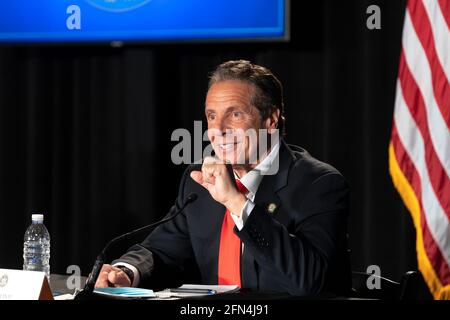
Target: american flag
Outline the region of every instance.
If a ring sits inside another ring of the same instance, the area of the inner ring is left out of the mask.
[[[393,124],[389,149],[389,161],[390,173],[394,184],[412,216],[416,230],[416,247],[419,269],[423,275],[435,299],[450,299],[450,128],[450,0],[409,0],[407,4],[403,32],[398,76]]]

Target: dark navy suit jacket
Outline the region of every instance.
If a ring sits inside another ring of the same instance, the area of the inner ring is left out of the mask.
[[[235,227],[234,231],[244,243],[244,251],[241,260],[242,287],[260,291],[283,292],[295,295],[314,295],[324,292],[329,292],[345,296],[349,291],[351,283],[349,259],[347,249],[347,225],[349,189],[345,179],[336,169],[312,157],[303,149],[287,145],[282,139],[279,154],[279,170],[276,175],[264,176],[255,197],[255,206],[241,231]],[[181,181],[177,201],[180,205],[190,192],[198,193],[198,199],[173,220],[158,227],[140,244],[133,246],[125,255],[113,262],[122,261],[135,265],[140,274],[141,281],[139,286],[156,288],[176,286],[184,282],[210,284],[218,284],[218,256],[221,227],[226,208],[214,200],[205,189],[190,178],[191,170],[200,170],[200,165],[191,165],[185,172]]]

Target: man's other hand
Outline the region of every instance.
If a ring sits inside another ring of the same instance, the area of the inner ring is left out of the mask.
[[[125,272],[118,268],[112,266],[108,264],[104,264],[102,268],[99,275],[94,288],[115,287],[131,287],[131,282],[129,278]]]

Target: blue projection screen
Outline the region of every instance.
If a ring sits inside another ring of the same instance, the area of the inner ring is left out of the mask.
[[[0,43],[16,43],[79,42],[132,41],[136,42],[173,41],[268,39],[283,40],[288,38],[288,0],[7,0],[0,2]]]

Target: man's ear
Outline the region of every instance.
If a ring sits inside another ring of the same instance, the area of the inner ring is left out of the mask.
[[[268,133],[273,133],[271,132],[274,128],[275,130],[278,126],[278,125],[280,114],[280,110],[274,106],[271,113],[270,114],[265,121],[265,126],[268,131]]]

